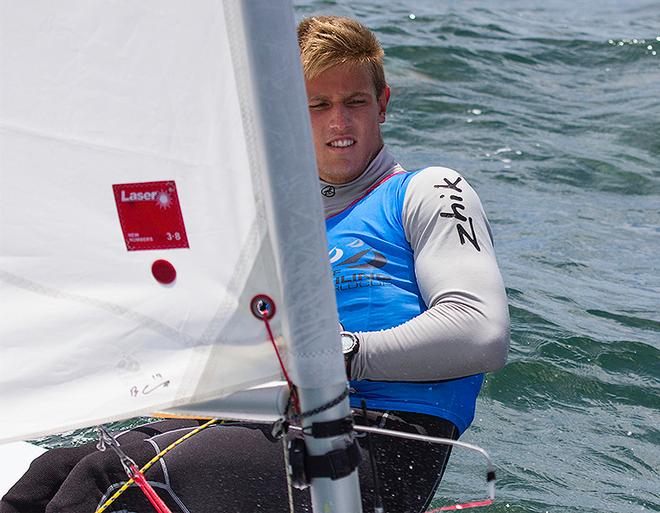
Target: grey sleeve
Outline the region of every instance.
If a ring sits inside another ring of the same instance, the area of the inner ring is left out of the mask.
[[[352,363],[351,374],[353,378],[392,381],[431,381],[455,378],[500,369],[505,365],[509,346],[509,314],[504,286],[496,261],[489,224],[477,194],[458,173],[448,168],[432,167],[419,172],[412,178],[405,195],[402,217],[406,237],[413,250],[417,282],[423,299],[429,310],[399,326],[381,331],[358,333],[360,348]]]

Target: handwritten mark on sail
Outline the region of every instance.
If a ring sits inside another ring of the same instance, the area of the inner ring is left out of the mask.
[[[146,384],[141,388],[137,385],[133,385],[129,390],[131,397],[137,397],[140,395],[148,395],[152,393],[161,388],[167,388],[170,384],[170,379],[163,379],[163,376],[159,373],[157,373],[152,376],[153,383]]]

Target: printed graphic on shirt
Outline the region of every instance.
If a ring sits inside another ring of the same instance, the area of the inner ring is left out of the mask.
[[[331,197],[335,196],[336,192],[335,187],[330,185],[326,186],[321,189],[321,194],[326,197]]]
[[[457,222],[456,225],[457,233],[462,246],[468,241],[477,251],[481,251],[474,228],[472,217],[467,217],[461,212],[465,210],[464,199],[459,194],[464,191],[458,186],[462,179],[458,176],[454,182],[447,178],[443,178],[444,184],[434,185],[434,188],[447,189],[446,194],[441,194],[439,198],[445,198],[446,195],[449,195],[451,212],[441,212],[440,217],[455,218]],[[449,191],[454,191],[458,194],[453,194]]]
[[[355,239],[342,246],[335,246],[329,250],[329,258],[332,265],[334,282],[336,290],[346,290],[354,288],[372,286],[384,286],[391,280],[390,276],[378,271],[386,266],[388,261],[386,256],[375,250],[359,239]]]

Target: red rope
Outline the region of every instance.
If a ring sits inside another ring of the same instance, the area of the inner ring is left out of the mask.
[[[493,502],[490,498],[486,500],[470,502],[461,504],[457,504],[449,506],[445,506],[431,510],[426,511],[426,513],[437,513],[443,511],[459,510],[477,507],[488,506],[493,504]]]
[[[132,473],[131,477],[141,490],[155,509],[157,513],[172,513],[168,507],[156,493],[155,491],[147,481],[144,475],[140,471],[134,463],[130,468]]]
[[[281,357],[279,349],[277,345],[269,323],[266,314],[262,318],[264,323],[270,340],[274,349],[281,368],[283,374],[289,388],[296,412],[301,412],[300,407],[299,400],[297,395],[293,384],[287,372],[283,361]]]

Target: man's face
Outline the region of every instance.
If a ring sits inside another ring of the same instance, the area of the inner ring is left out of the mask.
[[[383,145],[379,124],[384,122],[387,103],[389,98],[389,89],[385,90],[380,98],[376,97],[373,81],[369,72],[364,66],[338,65],[327,70],[316,77],[306,81],[306,86],[319,175],[324,181],[335,184],[347,183],[358,177],[365,169]]]

